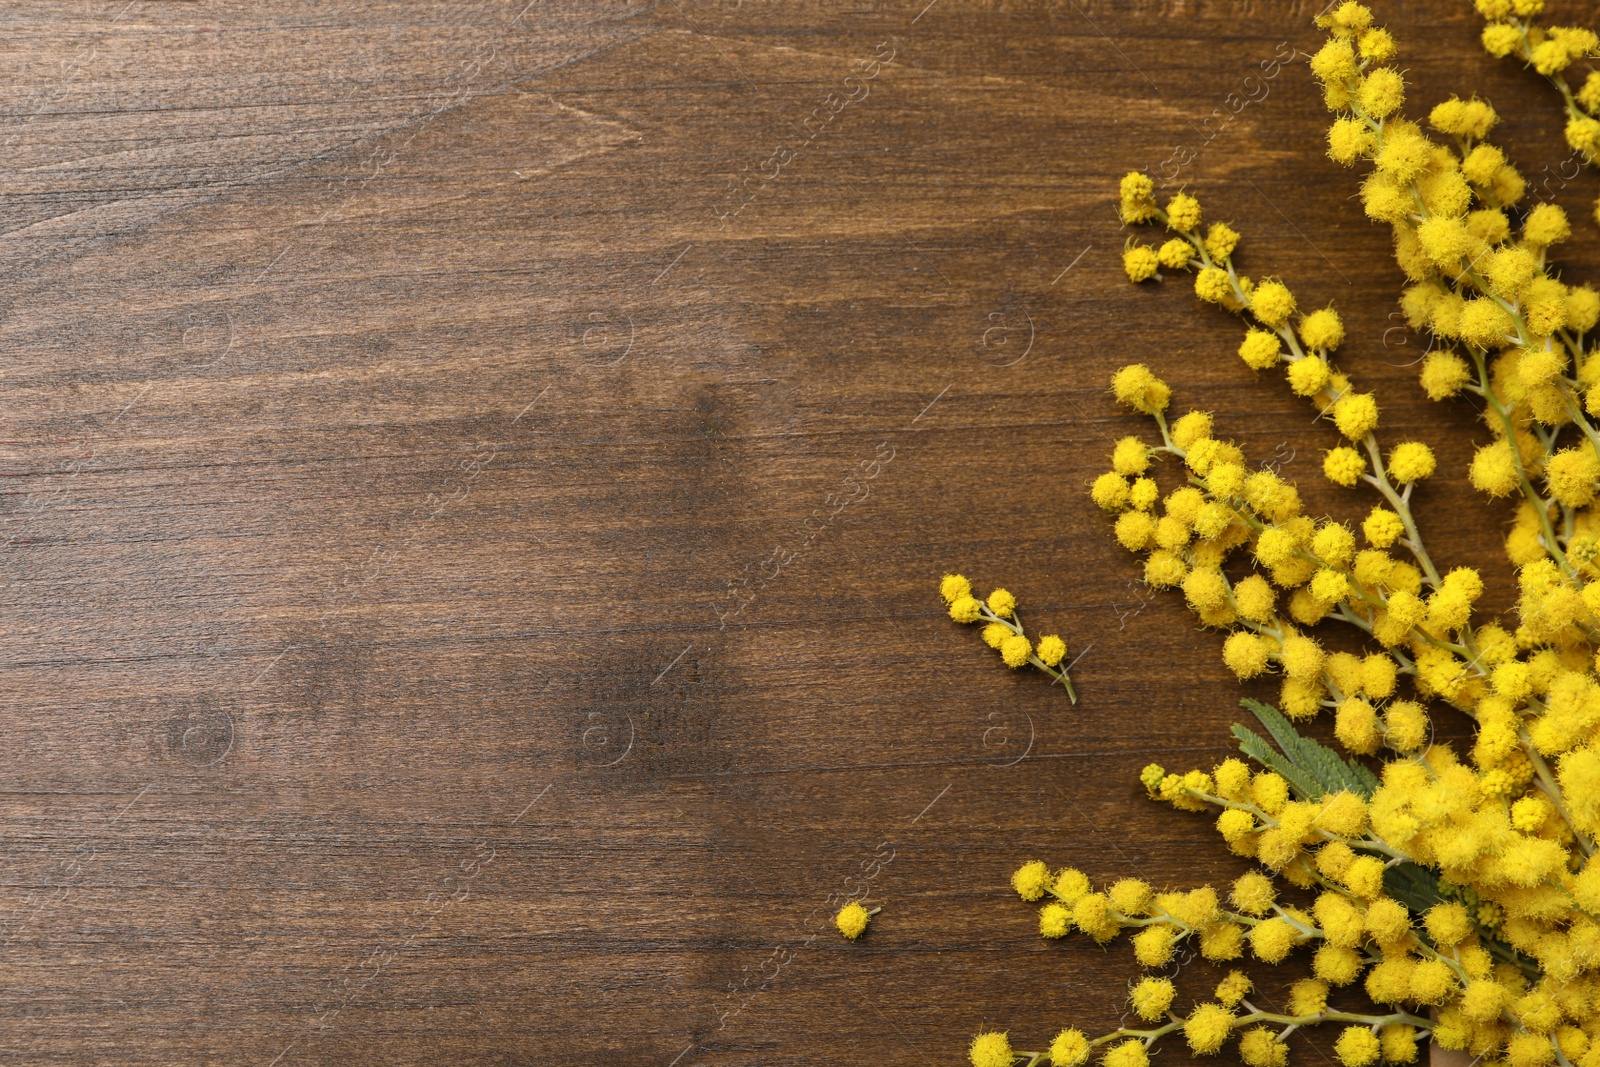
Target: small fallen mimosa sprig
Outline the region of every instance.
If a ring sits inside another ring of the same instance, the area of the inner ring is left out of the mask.
[[[983,601],[973,596],[970,581],[960,574],[945,574],[940,585],[940,593],[954,621],[965,624],[986,622],[982,634],[984,641],[1001,655],[1003,661],[1009,668],[1017,669],[1030,664],[1063,684],[1071,702],[1076,705],[1077,697],[1068,670],[1071,664],[1061,666],[1067,652],[1067,644],[1058,634],[1041,636],[1036,647],[1026,635],[1014,595],[1004,588],[996,589]]]

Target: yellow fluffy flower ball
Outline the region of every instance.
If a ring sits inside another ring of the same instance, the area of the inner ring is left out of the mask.
[[[1117,400],[1142,413],[1155,414],[1165,410],[1170,398],[1170,389],[1145,364],[1133,364],[1122,368],[1113,377],[1111,385]]]
[[[1341,433],[1350,440],[1359,440],[1378,427],[1379,410],[1375,397],[1367,393],[1347,393],[1335,403],[1333,411],[1335,424]]]
[[[1274,644],[1270,639],[1248,631],[1240,630],[1230,634],[1224,643],[1223,658],[1225,663],[1241,680],[1254,677],[1262,673],[1268,668]]]
[[[1330,38],[1311,58],[1310,65],[1312,72],[1320,81],[1338,83],[1354,78],[1358,72],[1356,52],[1349,41],[1339,37]]]
[[[1313,355],[1301,358],[1291,363],[1287,370],[1287,379],[1293,392],[1300,396],[1311,397],[1322,391],[1328,384],[1332,376],[1332,372],[1329,366],[1321,357]]]
[[[1007,1032],[988,1032],[977,1035],[973,1040],[969,1049],[969,1057],[972,1067],[1012,1067],[1014,1058]]]
[[[1107,511],[1119,512],[1129,500],[1129,485],[1125,477],[1115,472],[1107,472],[1097,477],[1092,484],[1090,492],[1091,498],[1098,506]]]
[[[1273,614],[1275,603],[1275,594],[1269,582],[1260,575],[1248,575],[1235,584],[1233,591],[1235,606],[1241,618],[1260,623],[1268,622]]]
[[[1197,199],[1188,194],[1180,193],[1169,201],[1166,211],[1168,228],[1180,231],[1193,231],[1199,227],[1201,220],[1201,207]]]
[[[1115,443],[1112,456],[1112,465],[1115,473],[1126,476],[1136,476],[1144,473],[1149,468],[1149,450],[1139,438],[1134,436],[1127,436],[1120,439]]]
[[[852,901],[844,906],[835,916],[835,926],[846,939],[854,940],[860,937],[866,930],[870,920],[870,916],[866,908],[858,902]]]
[[[1271,879],[1257,871],[1252,871],[1238,877],[1233,884],[1230,894],[1230,900],[1237,909],[1247,915],[1258,917],[1265,914],[1272,906],[1276,898],[1276,890]]]
[[[1054,1067],[1079,1067],[1087,1061],[1090,1051],[1087,1037],[1079,1030],[1068,1028],[1057,1034],[1049,1047],[1050,1064]]]
[[[1102,1058],[1103,1067],[1149,1067],[1149,1057],[1147,1048],[1142,1040],[1134,1038],[1114,1045]]]
[[[1571,236],[1571,226],[1565,211],[1554,203],[1542,202],[1530,209],[1523,226],[1523,240],[1531,245],[1545,247],[1564,241]]]
[[[1380,1040],[1367,1027],[1361,1026],[1346,1027],[1335,1043],[1335,1055],[1344,1067],[1367,1067],[1377,1061],[1381,1052]]]
[[[1238,350],[1239,357],[1254,370],[1264,370],[1276,364],[1282,357],[1281,345],[1278,336],[1263,330],[1252,328],[1247,333]]]
[[[1065,656],[1067,651],[1067,646],[1063,639],[1057,635],[1052,634],[1041,637],[1036,651],[1040,660],[1052,668],[1058,665]]]
[[[970,581],[961,574],[946,574],[941,578],[940,591],[942,599],[948,604],[952,604],[960,598],[968,596],[971,591]]]
[[[1385,118],[1399,109],[1404,100],[1404,80],[1398,72],[1390,68],[1378,68],[1370,72],[1363,78],[1357,91],[1357,98],[1364,111],[1375,118]]]
[[[1338,446],[1325,453],[1323,468],[1324,476],[1336,484],[1347,487],[1354,487],[1362,475],[1366,472],[1367,464],[1365,458],[1356,450],[1347,446]]]
[[[1342,118],[1335,121],[1330,128],[1327,137],[1329,159],[1350,167],[1373,148],[1373,137],[1364,123],[1355,118]]]
[[[1430,447],[1424,443],[1412,441],[1396,445],[1389,456],[1388,469],[1394,480],[1402,484],[1412,483],[1429,477],[1436,469],[1436,460]]]
[[[1256,957],[1268,963],[1277,963],[1285,958],[1293,946],[1298,933],[1289,922],[1281,918],[1274,918],[1265,921],[1254,927],[1249,936],[1251,948]]]
[[[1196,294],[1200,299],[1210,303],[1231,304],[1235,298],[1233,286],[1226,271],[1215,267],[1202,268],[1196,275],[1194,286]]]
[[[1153,180],[1147,175],[1139,172],[1130,172],[1121,179],[1120,188],[1120,213],[1124,222],[1135,223],[1146,221],[1154,216],[1156,209]]]
[[[1506,496],[1518,490],[1520,481],[1516,456],[1509,445],[1504,440],[1479,447],[1469,467],[1469,480],[1474,487],[1494,497]]]
[[[1269,279],[1258,284],[1251,295],[1251,308],[1257,319],[1267,326],[1275,329],[1286,323],[1295,310],[1295,300],[1290,290],[1282,282]]]
[[[1274,1031],[1265,1027],[1253,1027],[1241,1036],[1239,1044],[1239,1055],[1246,1067],[1286,1067],[1288,1060],[1288,1046],[1278,1039]]]
[[[1193,245],[1187,240],[1180,238],[1172,238],[1162,244],[1155,252],[1160,265],[1172,269],[1179,269],[1188,265],[1194,253]]]
[[[1582,507],[1594,500],[1600,479],[1600,459],[1588,442],[1558,451],[1548,460],[1545,478],[1550,491],[1560,503],[1572,507]]]
[[[1038,914],[1039,931],[1042,937],[1053,939],[1065,936],[1072,929],[1072,919],[1070,910],[1064,905],[1058,902],[1051,902],[1042,907]]]
[[[1232,1008],[1236,1006],[1251,992],[1253,985],[1249,977],[1239,970],[1233,970],[1216,987],[1215,996],[1225,1007]]]
[[[1213,1054],[1220,1050],[1231,1032],[1234,1019],[1233,1013],[1220,1004],[1210,1003],[1197,1006],[1186,1019],[1183,1028],[1186,1039],[1192,1051],[1198,1054]]]
[[[1331,308],[1325,308],[1311,313],[1302,320],[1300,326],[1300,336],[1306,346],[1331,352],[1342,344],[1345,336],[1345,330],[1339,315]]]
[[[1046,864],[1041,861],[1030,861],[1019,868],[1012,874],[1011,885],[1024,901],[1036,901],[1042,898],[1051,882],[1050,873]]]
[[[981,616],[981,602],[969,595],[962,595],[951,603],[949,611],[950,617],[958,623],[969,624],[978,620]]]
[[[1388,1024],[1381,1029],[1379,1036],[1381,1055],[1387,1063],[1403,1065],[1415,1063],[1418,1055],[1417,1042],[1417,1034],[1415,1028],[1406,1024]]]
[[[1170,979],[1155,977],[1145,977],[1134,986],[1130,993],[1130,1002],[1136,1014],[1141,1018],[1148,1021],[1156,1021],[1162,1019],[1172,1004],[1175,994],[1175,988]]]
[[[1026,664],[1033,652],[1032,645],[1026,637],[1019,635],[1010,635],[1003,640],[1000,649],[1002,659],[1006,666],[1013,669],[1019,668]]]
[[[1429,398],[1436,401],[1457,395],[1472,378],[1472,373],[1465,360],[1453,352],[1438,350],[1429,353],[1424,359],[1419,377],[1422,387]]]
[[[1148,279],[1156,274],[1161,263],[1155,250],[1147,246],[1132,244],[1123,252],[1123,267],[1128,279],[1137,283]]]

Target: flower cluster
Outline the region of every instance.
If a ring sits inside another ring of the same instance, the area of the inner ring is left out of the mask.
[[[1026,636],[1014,595],[1004,588],[996,589],[982,600],[973,595],[970,581],[961,574],[945,574],[940,583],[940,593],[952,620],[965,624],[984,622],[982,637],[987,645],[998,652],[1008,668],[1016,669],[1030,664],[1063,684],[1072,703],[1076,704],[1077,696],[1066,666],[1061,665],[1067,654],[1067,644],[1058,634],[1041,636],[1036,645]]]
[[[1543,25],[1538,20],[1544,9],[1544,0],[1475,0],[1476,9],[1487,21],[1480,40],[1488,53],[1498,57],[1514,56],[1548,80],[1562,97],[1566,117],[1565,136],[1569,147],[1587,163],[1600,162],[1600,72],[1591,68],[1580,86],[1574,90],[1571,69],[1578,59],[1594,59],[1600,47],[1600,36],[1587,28]],[[1600,219],[1600,203],[1596,203],[1597,219]]]
[[[1145,363],[1122,367],[1110,381],[1116,401],[1153,422],[1156,437],[1124,436],[1089,491],[1153,587],[1178,590],[1203,626],[1220,631],[1222,661],[1241,679],[1278,674],[1281,714],[1257,706],[1281,753],[1241,726],[1234,729],[1258,770],[1237,759],[1180,774],[1152,764],[1141,777],[1151,796],[1186,811],[1213,810],[1224,846],[1257,864],[1222,898],[1211,888],[1166,893],[1129,878],[1097,892],[1082,873],[1029,862],[1012,880],[1023,900],[1039,902],[1039,933],[1053,939],[1077,930],[1102,943],[1126,931],[1141,966],[1159,969],[1186,940],[1208,961],[1278,963],[1297,950],[1309,953],[1313,977],[1295,984],[1287,1012],[1253,1007],[1249,977],[1230,971],[1209,1000],[1179,1015],[1168,979],[1144,976],[1129,991],[1133,1010],[1149,1027],[1125,1027],[1093,1039],[1069,1027],[1043,1052],[1015,1053],[1004,1033],[980,1034],[969,1052],[978,1067],[1027,1062],[1076,1067],[1097,1053],[1108,1067],[1143,1067],[1156,1040],[1178,1033],[1195,1054],[1215,1053],[1232,1039],[1250,1067],[1282,1067],[1293,1030],[1323,1021],[1345,1024],[1334,1049],[1344,1067],[1415,1062],[1419,1038],[1508,1067],[1600,1067],[1600,864],[1590,863],[1600,831],[1600,398],[1600,292],[1562,280],[1550,254],[1572,231],[1557,205],[1518,207],[1526,182],[1490,134],[1498,118],[1487,101],[1453,97],[1430,108],[1425,126],[1407,118],[1396,40],[1362,4],[1347,0],[1317,20],[1330,35],[1309,63],[1331,112],[1327,157],[1363,171],[1359,199],[1367,217],[1392,228],[1395,259],[1408,279],[1399,303],[1411,328],[1432,335],[1419,383],[1433,401],[1466,395],[1481,403],[1488,434],[1464,474],[1478,491],[1514,500],[1504,551],[1517,573],[1515,620],[1505,625],[1474,615],[1485,582],[1474,567],[1441,567],[1428,552],[1412,505],[1415,486],[1440,472],[1428,442],[1382,440],[1380,404],[1335,363],[1346,329],[1337,309],[1306,302],[1282,277],[1242,275],[1234,263],[1242,236],[1185,191],[1160,204],[1146,175],[1130,173],[1119,187],[1122,222],[1162,227],[1158,241],[1128,241],[1123,268],[1134,283],[1191,273],[1197,298],[1237,315],[1244,327],[1237,354],[1251,373],[1279,373],[1329,427],[1321,473],[1333,484],[1374,494],[1348,519],[1309,516],[1297,488],[1270,468],[1253,466],[1205,410],[1176,414],[1172,389]],[[1567,137],[1590,154],[1600,147],[1600,74],[1568,93],[1561,72],[1597,46],[1592,32],[1536,26],[1539,0],[1478,0],[1489,50],[1516,54],[1561,85],[1574,112]],[[1470,752],[1434,740],[1429,717],[1443,703],[1475,720]],[[1349,756],[1378,758],[1378,772],[1299,736],[1291,724],[1326,713]],[[1351,627],[1365,646],[1359,655],[1325,645],[1327,625]],[[1330,991],[1357,985],[1374,1008],[1329,1008]]]
[[[1493,985],[1496,963],[1474,939],[1465,907],[1444,902],[1427,911],[1423,932],[1412,931],[1410,911],[1367,883],[1381,880],[1383,863],[1362,864],[1363,874],[1346,873],[1342,879],[1362,887],[1360,893],[1338,886],[1323,891],[1308,910],[1280,901],[1273,879],[1253,870],[1236,879],[1224,900],[1211,886],[1183,892],[1159,892],[1142,880],[1127,877],[1099,890],[1077,869],[1054,870],[1035,860],[1015,871],[1011,883],[1023,900],[1037,902],[1040,935],[1055,939],[1077,930],[1102,943],[1128,932],[1137,961],[1146,968],[1164,968],[1184,944],[1192,944],[1203,958],[1224,966],[1247,956],[1274,965],[1299,948],[1314,951],[1314,976],[1293,984],[1285,1011],[1264,1010],[1249,1001],[1255,985],[1244,971],[1230,968],[1207,1000],[1180,1014],[1173,1010],[1177,991],[1170,977],[1145,974],[1128,988],[1131,1011],[1147,1025],[1124,1026],[1093,1039],[1074,1027],[1060,1030],[1045,1053],[1021,1053],[1057,1067],[1079,1067],[1098,1051],[1107,1067],[1148,1067],[1150,1045],[1167,1034],[1180,1035],[1194,1054],[1215,1054],[1234,1038],[1242,1061],[1251,1067],[1284,1067],[1289,1050],[1284,1038],[1296,1028],[1328,1022],[1348,1023],[1335,1047],[1345,1064],[1414,1063],[1419,1039],[1434,1024],[1399,1004],[1442,1004],[1460,987],[1452,958],[1462,956]],[[1146,778],[1187,806],[1218,802],[1229,811],[1253,811],[1280,829],[1290,820],[1287,784],[1272,772],[1253,775],[1243,762],[1228,760],[1211,775],[1168,776],[1158,767],[1147,769]],[[1315,806],[1307,830],[1331,844],[1359,837],[1367,806],[1353,793],[1339,792]],[[1384,944],[1384,962],[1372,968],[1366,984],[1391,1011],[1352,1012],[1329,1006],[1330,991],[1355,982],[1369,961],[1371,943]],[[1008,1034],[988,1033],[974,1040],[971,1059],[977,1067],[1000,1067],[1013,1063]],[[1278,819],[1256,806],[1254,793],[1277,799]],[[1357,857],[1344,845],[1346,871],[1372,856]],[[1411,948],[1427,955],[1402,968],[1398,963]]]

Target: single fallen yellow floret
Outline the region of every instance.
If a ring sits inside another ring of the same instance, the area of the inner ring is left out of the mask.
[[[870,916],[866,908],[858,902],[852,901],[844,906],[835,917],[835,924],[840,933],[847,939],[854,940],[860,937],[869,924]]]

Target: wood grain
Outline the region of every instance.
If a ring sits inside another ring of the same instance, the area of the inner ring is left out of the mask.
[[[1195,306],[1182,281],[1135,289],[1120,276],[1114,180],[1193,150],[1177,178],[1245,232],[1244,270],[1286,277],[1308,302],[1334,301],[1351,327],[1344,367],[1381,392],[1389,430],[1435,443],[1451,476],[1421,492],[1437,557],[1490,564],[1499,605],[1512,588],[1487,534],[1505,519],[1461,487],[1475,413],[1425,401],[1411,379],[1418,342],[1390,329],[1400,275],[1352,200],[1354,176],[1320,157],[1322,110],[1301,58],[1230,122],[1211,117],[1266,59],[1316,45],[1308,2],[757,2],[115,3],[10,5],[3,16],[3,261],[4,777],[0,784],[0,1051],[15,1063],[701,1065],[956,1062],[979,1027],[1009,1027],[1019,1047],[1040,1047],[1059,1025],[1114,1026],[1132,960],[1128,948],[1041,942],[1005,879],[1029,857],[1179,886],[1233,875],[1202,819],[1166,816],[1138,797],[1138,767],[1219,758],[1240,691],[1176,603],[1143,590],[1083,492],[1117,436],[1141,428],[1108,405],[1106,375],[1124,361],[1146,359],[1258,459],[1279,461],[1317,508],[1357,509],[1312,483],[1330,431],[1232,357],[1238,325]],[[1468,6],[1433,0],[1388,10],[1421,105],[1477,89],[1505,114],[1502,141],[1529,174],[1563,157],[1558,113],[1540,85],[1478,53]],[[1011,675],[938,609],[933,582],[948,567],[1017,591],[1029,619],[1082,649],[1077,709],[1037,676]],[[827,934],[828,896],[867,888],[884,910],[858,945]],[[1590,225],[1565,259],[1576,277],[1600,267]],[[1580,218],[1597,191],[1588,174],[1553,195]],[[1182,979],[1197,996],[1215,979],[1195,964]]]

